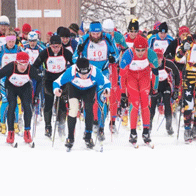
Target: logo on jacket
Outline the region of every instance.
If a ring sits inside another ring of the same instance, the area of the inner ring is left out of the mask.
[[[53,64],[53,61],[51,60],[47,63],[52,64]]]

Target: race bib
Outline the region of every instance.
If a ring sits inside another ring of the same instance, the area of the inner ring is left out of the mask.
[[[163,81],[167,79],[168,78],[168,74],[164,68],[163,70],[159,70],[159,81]]]
[[[89,46],[88,44],[87,55],[87,59],[89,59],[91,61],[102,61],[107,60],[107,50],[108,48],[105,40],[100,41],[99,43],[95,43],[90,41]]]
[[[16,60],[16,55],[18,54],[14,53],[13,54],[9,53],[11,54],[5,53],[4,52],[2,59],[2,67],[6,66],[7,64],[11,62]]]
[[[15,86],[20,87],[27,83],[28,81],[29,83],[30,77],[29,79],[29,75],[25,74],[18,74],[14,73],[10,76],[9,81]]]
[[[29,61],[32,66],[33,64],[37,58],[39,54],[39,51],[37,50],[33,50],[28,48],[24,51],[29,55],[30,59]]]
[[[63,56],[59,56],[53,57],[50,56],[47,61],[46,64],[47,62],[47,71],[51,72],[52,73],[58,73],[63,72],[66,68],[66,61],[64,57]]]
[[[129,69],[135,71],[137,71],[142,70],[149,66],[149,62],[148,59],[143,59],[145,60],[133,60],[129,66]]]
[[[164,54],[168,46],[169,45],[167,40],[155,40],[153,48],[154,50],[157,49],[161,49],[163,52]]]

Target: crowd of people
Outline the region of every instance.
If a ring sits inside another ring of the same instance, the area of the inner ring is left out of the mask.
[[[139,20],[133,19],[129,22],[126,33],[122,34],[115,26],[114,22],[110,19],[104,20],[102,24],[98,21],[91,22],[87,33],[74,22],[69,27],[59,26],[55,32],[47,31],[46,42],[41,41],[41,32],[37,29],[32,29],[31,25],[27,23],[23,24],[21,33],[19,28],[12,28],[8,17],[3,15],[0,19],[0,67],[1,89],[1,121],[0,132],[7,135],[7,143],[13,144],[15,133],[23,133],[23,127],[19,124],[24,120],[24,139],[27,144],[33,141],[31,134],[32,111],[39,117],[44,116],[45,128],[45,136],[51,138],[54,129],[51,122],[52,116],[55,111],[58,123],[58,130],[60,137],[65,136],[65,129],[66,117],[68,124],[68,135],[65,146],[72,149],[73,143],[77,116],[84,115],[85,123],[84,140],[88,148],[93,148],[95,144],[92,138],[92,132],[97,133],[98,141],[105,141],[104,127],[108,125],[112,135],[118,131],[115,122],[118,115],[122,120],[122,125],[127,126],[130,121],[130,133],[129,142],[137,145],[137,133],[138,121],[142,118],[143,128],[142,136],[144,143],[148,144],[152,141],[150,135],[153,130],[153,119],[158,106],[158,112],[165,115],[166,123],[166,130],[169,135],[173,135],[172,118],[178,110],[184,114],[184,141],[189,144],[196,136],[196,116],[192,117],[194,113],[196,72],[196,34],[191,34],[188,26],[181,26],[175,39],[168,34],[168,26],[166,22],[156,22],[153,30],[148,32],[139,30]],[[110,120],[109,125],[105,124],[106,118],[110,113]]]

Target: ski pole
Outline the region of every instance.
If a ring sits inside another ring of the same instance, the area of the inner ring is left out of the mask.
[[[59,123],[58,117],[59,107],[60,97],[56,97],[57,102],[56,113],[56,119],[55,124],[53,137],[52,142],[52,148],[54,146],[55,136],[56,130]]]
[[[37,121],[37,117],[38,115],[36,113],[36,106],[34,106],[33,111],[33,127],[32,138],[34,139],[36,132]]]

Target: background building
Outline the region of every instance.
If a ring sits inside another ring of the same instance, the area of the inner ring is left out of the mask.
[[[9,17],[12,27],[19,27],[21,30],[23,23],[29,23],[32,27],[32,29],[37,29],[41,31],[41,36],[43,41],[45,41],[45,36],[48,31],[55,32],[59,26],[63,26],[68,27],[72,23],[77,23],[79,26],[81,22],[80,16],[81,14],[81,0],[0,0],[1,10],[1,15],[5,15]]]

